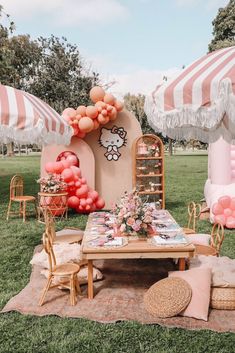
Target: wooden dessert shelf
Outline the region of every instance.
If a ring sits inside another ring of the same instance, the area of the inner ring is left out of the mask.
[[[156,202],[160,208],[165,208],[165,200],[164,177],[164,147],[161,139],[157,136],[150,134],[146,134],[136,139],[133,144],[132,148],[133,178],[133,188],[135,188],[140,196],[149,195],[149,202]]]

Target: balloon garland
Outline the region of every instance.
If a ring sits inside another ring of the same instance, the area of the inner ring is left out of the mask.
[[[220,223],[226,227],[229,228],[235,228],[235,197],[231,198],[231,197],[226,195],[221,197],[220,197],[217,202],[213,204],[212,208],[212,212],[214,215],[214,221]]]
[[[75,209],[79,213],[87,213],[92,212],[98,209],[102,209],[105,205],[104,200],[99,196],[98,192],[90,188],[87,184],[86,179],[82,177],[81,170],[79,167],[79,161],[77,157],[74,153],[69,151],[66,151],[61,153],[58,157],[56,162],[49,162],[45,164],[45,169],[48,174],[54,174],[60,176],[64,181],[67,185],[68,199],[68,207]]]
[[[90,98],[94,105],[85,106],[80,104],[77,109],[71,108],[67,108],[63,111],[62,116],[70,125],[74,131],[74,135],[80,138],[84,138],[86,134],[94,130],[98,129],[100,125],[106,124],[110,121],[114,121],[117,117],[117,113],[123,109],[123,103],[119,101],[110,93],[106,93],[102,87],[96,86],[90,90]]]

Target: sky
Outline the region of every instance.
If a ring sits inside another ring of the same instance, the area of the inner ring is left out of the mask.
[[[208,45],[212,38],[212,22],[216,15],[219,7],[224,7],[230,0],[0,0],[5,12],[9,13],[16,26],[16,34],[30,34],[33,39],[42,36],[47,37],[53,34],[59,37],[65,36],[70,43],[77,45],[87,67],[100,73],[103,84],[115,82],[110,89],[113,93],[121,96],[128,92],[135,94],[150,94],[153,90],[162,80],[163,76],[172,77],[184,66],[186,66],[199,57],[207,53]]]

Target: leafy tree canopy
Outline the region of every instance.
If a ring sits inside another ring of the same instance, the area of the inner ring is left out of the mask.
[[[220,8],[216,17],[213,21],[212,23],[213,27],[213,33],[214,37],[209,45],[209,51],[211,52],[218,49],[227,47],[235,45],[235,0],[230,0],[228,4],[228,5],[223,8]]]

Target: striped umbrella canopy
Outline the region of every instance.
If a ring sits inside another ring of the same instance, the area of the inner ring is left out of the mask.
[[[35,143],[40,145],[55,144],[63,144],[68,145],[73,133],[72,129],[64,119],[53,109],[47,104],[40,99],[26,92],[8,86],[0,85],[0,139],[2,143],[8,143],[13,142],[22,144]]]
[[[178,76],[171,80],[166,82],[155,89],[150,97],[146,97],[145,106],[145,110],[149,123],[155,131],[159,132],[174,139],[183,140],[196,139],[205,142],[214,142],[221,136],[229,142],[234,142],[235,136],[235,46],[213,52],[204,56],[190,65],[180,72]]]

